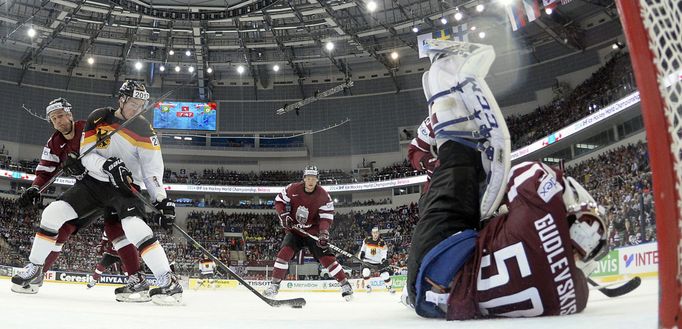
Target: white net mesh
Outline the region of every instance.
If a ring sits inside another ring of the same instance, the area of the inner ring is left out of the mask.
[[[664,104],[664,109],[668,124],[668,132],[671,138],[671,150],[675,159],[674,168],[676,176],[676,187],[678,195],[678,209],[682,212],[682,66],[682,1],[676,0],[640,0],[641,14],[645,29],[648,34],[649,46],[653,53],[655,64],[658,70],[657,74],[659,91]],[[682,282],[682,239],[678,243],[678,263],[677,280]],[[682,237],[682,214],[678,215],[678,229],[680,233],[679,237]],[[657,229],[664,229],[662,226]]]

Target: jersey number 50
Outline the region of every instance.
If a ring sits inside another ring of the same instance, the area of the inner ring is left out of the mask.
[[[487,278],[483,278],[482,273],[483,268],[491,267],[491,255],[486,255],[482,257],[478,274],[477,287],[477,291],[484,291],[508,284],[510,280],[509,269],[505,260],[515,258],[518,265],[518,270],[522,278],[528,277],[532,274],[522,242],[517,243],[493,252],[497,274],[491,276]],[[543,305],[537,288],[532,287],[519,292],[478,303],[480,311],[484,315],[488,315],[491,313],[490,309],[501,307],[516,309],[513,311],[502,313],[491,312],[495,315],[509,317],[532,317],[540,315],[544,312]],[[513,307],[514,304],[528,304],[529,301],[532,308],[519,310],[518,307]]]

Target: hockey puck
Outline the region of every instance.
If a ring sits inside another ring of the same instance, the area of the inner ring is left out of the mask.
[[[304,306],[300,305],[295,305],[291,307],[295,308],[301,308]]]

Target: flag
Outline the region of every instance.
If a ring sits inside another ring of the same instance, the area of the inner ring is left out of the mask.
[[[537,0],[514,0],[511,4],[506,7],[506,11],[511,24],[514,31],[518,30],[519,28],[524,27],[530,22],[536,19],[540,16],[540,12]]]
[[[428,49],[425,41],[434,39],[439,40],[454,40],[468,42],[468,28],[467,24],[463,24],[453,27],[448,27],[444,29],[435,31],[419,35],[418,34],[417,41],[419,53],[419,58],[428,57]]]

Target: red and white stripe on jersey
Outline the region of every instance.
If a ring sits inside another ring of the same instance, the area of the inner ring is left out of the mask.
[[[333,220],[334,218],[334,205],[333,201],[328,201],[325,205],[320,206],[319,211],[319,215],[320,219],[324,219]],[[331,200],[331,198],[328,194],[329,199]]]
[[[288,188],[293,184],[289,184],[276,196],[275,201],[278,202],[282,202],[286,204],[289,204],[291,200],[289,196],[288,197],[287,192]]]
[[[417,136],[411,141],[411,145],[413,145],[418,148],[424,152],[430,152],[431,146],[436,145],[435,134],[432,127],[431,122],[428,116],[420,125],[417,131]]]
[[[339,265],[338,262],[334,261],[332,264],[327,267],[328,273],[329,271],[330,276],[334,276],[339,273],[342,269],[342,266]]]
[[[519,195],[519,190],[524,183],[530,179],[536,179],[540,182],[537,191],[537,196],[546,203],[555,195],[563,191],[563,173],[541,162],[523,162],[512,167],[510,171],[510,177],[507,186],[507,198],[509,203],[513,202],[515,198]]]
[[[51,149],[46,146],[43,150],[40,161],[36,168],[36,173],[41,171],[51,173],[58,167],[60,163],[60,159],[58,155],[53,154]]]

